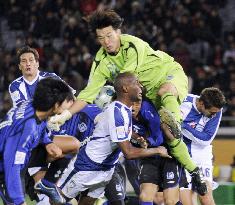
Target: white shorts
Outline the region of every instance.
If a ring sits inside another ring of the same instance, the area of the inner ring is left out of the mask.
[[[64,195],[69,198],[73,198],[83,191],[89,189],[87,196],[89,196],[93,198],[98,198],[103,196],[105,187],[108,184],[112,177],[114,170],[114,168],[108,171],[77,171],[72,167],[74,166],[68,166],[68,168],[66,171],[62,176],[57,185],[60,187]]]
[[[211,182],[209,183],[213,183],[213,166],[211,165],[212,166],[208,165],[197,165],[201,170],[203,175],[203,179],[206,181]],[[192,187],[191,180],[191,176],[187,170],[184,171],[186,171],[186,175],[188,183],[189,183],[188,188],[185,189],[191,189]]]

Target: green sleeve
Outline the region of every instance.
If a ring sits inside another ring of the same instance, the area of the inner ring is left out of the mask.
[[[101,61],[94,60],[92,66],[89,78],[88,83],[85,89],[80,92],[77,98],[85,101],[89,103],[93,103],[93,102],[98,94],[99,94],[101,88],[105,85],[106,81],[110,78],[110,74],[105,63]]]

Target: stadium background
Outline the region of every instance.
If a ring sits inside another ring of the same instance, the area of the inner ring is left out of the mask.
[[[26,44],[36,48],[40,55],[40,70],[54,72],[65,80],[71,86],[79,92],[86,85],[93,57],[99,47],[94,40],[94,36],[90,34],[83,18],[91,12],[98,8],[114,8],[124,19],[123,32],[135,35],[148,42],[153,48],[165,51],[173,56],[183,67],[189,78],[190,92],[197,94],[205,87],[212,86],[218,87],[224,92],[228,102],[225,108],[221,127],[214,142],[215,170],[215,178],[222,185],[214,192],[218,204],[235,204],[235,155],[235,59],[235,0],[140,0],[136,1],[118,0],[0,0],[0,116],[0,120],[11,106],[11,102],[8,92],[8,86],[11,81],[20,76],[19,70],[16,61],[16,52],[19,47]]]

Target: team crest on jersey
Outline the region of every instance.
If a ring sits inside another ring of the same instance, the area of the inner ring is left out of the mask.
[[[171,80],[175,77],[172,75],[168,75],[167,78],[167,80]]]
[[[190,127],[195,128],[197,124],[198,123],[192,122],[189,123]]]
[[[120,69],[113,63],[109,63],[107,66],[108,70],[109,69],[111,76],[112,79],[115,79],[119,73],[120,71]]]
[[[87,125],[84,123],[80,123],[79,125],[78,123],[78,128],[80,132],[85,132],[87,129]]]
[[[15,92],[11,93],[12,98],[15,102],[16,101],[20,99],[20,95],[19,91],[13,91]]]
[[[122,192],[122,186],[119,184],[116,185],[116,190],[120,192],[121,190]]]
[[[168,180],[174,179],[174,173],[172,172],[168,172],[167,171],[166,176]]]

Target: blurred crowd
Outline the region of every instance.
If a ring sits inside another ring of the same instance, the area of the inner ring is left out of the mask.
[[[0,1],[0,88],[0,119],[11,105],[8,93],[8,84],[21,75],[16,62],[16,52],[19,47],[26,44],[37,49],[40,55],[40,70],[44,70],[55,73],[60,76],[71,86],[79,92],[86,85],[94,55],[99,47],[95,40],[95,36],[90,33],[85,20],[87,15],[97,9],[112,8],[116,11],[124,18],[123,33],[128,33],[141,38],[146,41],[155,49],[162,50],[172,55],[183,67],[189,77],[190,91],[195,94],[199,94],[204,87],[213,86],[220,88],[226,95],[228,102],[224,115],[229,116],[235,116],[235,29],[225,30],[223,24],[220,13],[221,9],[225,8],[227,0],[160,0],[156,1],[152,0],[141,0],[135,1],[119,0],[12,0]]]

